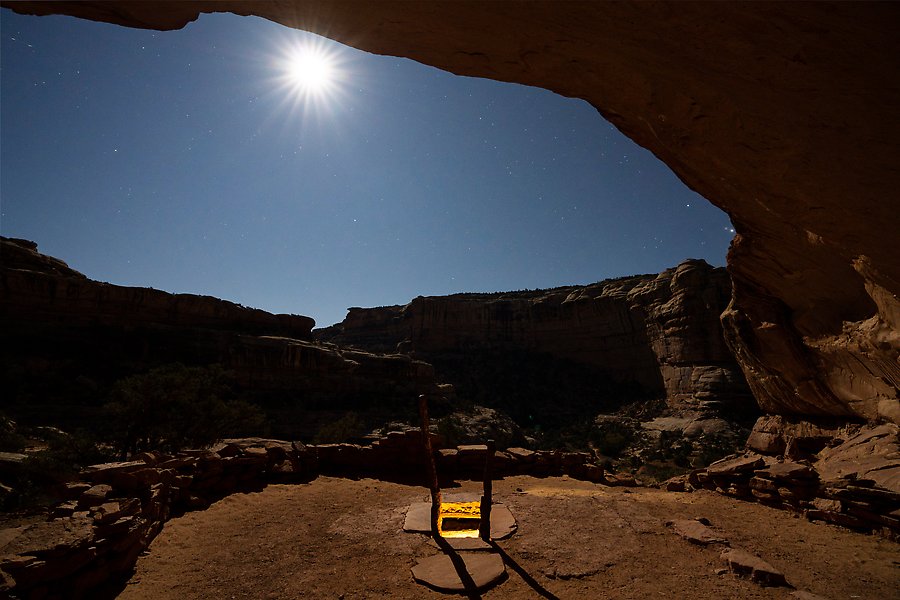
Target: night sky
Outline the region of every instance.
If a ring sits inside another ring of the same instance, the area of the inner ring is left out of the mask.
[[[310,315],[321,327],[343,319],[347,307],[404,304],[415,296],[584,284],[610,277],[661,271],[691,256],[721,266],[733,232],[727,216],[684,186],[660,161],[625,138],[584,101],[564,98],[545,90],[453,75],[404,59],[372,55],[259,19],[207,14],[178,32],[152,32],[62,17],[24,17],[0,10],[2,77],[0,88],[0,234],[35,240],[42,252],[56,256],[93,279],[117,284],[210,295],[270,311]],[[309,86],[294,78],[291,57],[307,50],[326,55],[331,65],[324,88]]]

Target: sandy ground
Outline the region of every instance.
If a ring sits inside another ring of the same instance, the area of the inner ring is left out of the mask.
[[[749,598],[772,599],[791,598],[791,588],[764,588],[729,574],[716,574],[723,566],[720,547],[692,546],[665,526],[667,519],[705,517],[735,547],[754,553],[783,571],[793,587],[832,599],[900,599],[900,546],[886,540],[796,518],[788,513],[706,492],[682,494],[643,489],[612,488],[563,478],[512,477],[494,483],[494,498],[506,504],[519,521],[518,533],[499,543],[508,556],[508,580],[483,593],[483,599],[555,598],[596,599],[696,598],[701,599]],[[347,600],[365,598],[431,599],[446,596],[414,583],[410,571],[416,560],[439,552],[424,535],[401,532],[408,504],[428,499],[425,489],[366,479],[357,481],[322,477],[306,485],[271,485],[262,492],[229,496],[206,510],[171,520],[143,557],[120,599],[330,598]],[[477,483],[465,482],[454,491],[479,491]]]

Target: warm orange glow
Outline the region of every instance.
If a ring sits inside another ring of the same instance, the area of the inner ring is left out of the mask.
[[[476,501],[474,502],[442,502],[439,519],[439,532],[442,537],[449,538],[476,538],[480,535],[478,530],[480,522],[480,502]],[[443,526],[444,519],[453,520],[454,527],[445,529]],[[461,523],[468,525],[470,522],[473,529],[456,527]]]

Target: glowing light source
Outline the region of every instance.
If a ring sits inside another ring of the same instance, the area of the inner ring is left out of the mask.
[[[313,92],[324,91],[332,82],[335,72],[335,68],[333,62],[329,56],[315,48],[308,47],[298,49],[288,58],[285,67],[286,74],[297,87]]]
[[[439,534],[445,538],[475,538],[479,537],[480,511],[480,502],[442,502],[439,519]]]
[[[302,116],[305,121],[308,117],[334,114],[346,97],[346,88],[351,76],[347,55],[337,43],[307,33],[279,41],[269,60],[273,74],[272,91],[279,96],[283,114]]]

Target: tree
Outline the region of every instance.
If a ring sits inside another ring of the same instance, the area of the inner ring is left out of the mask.
[[[114,385],[109,401],[104,408],[113,442],[118,453],[124,458],[130,454],[150,450],[176,451],[181,448],[206,446],[223,437],[261,432],[264,420],[258,408],[242,400],[234,398],[228,376],[220,366],[189,367],[179,364],[172,364],[121,380]]]

